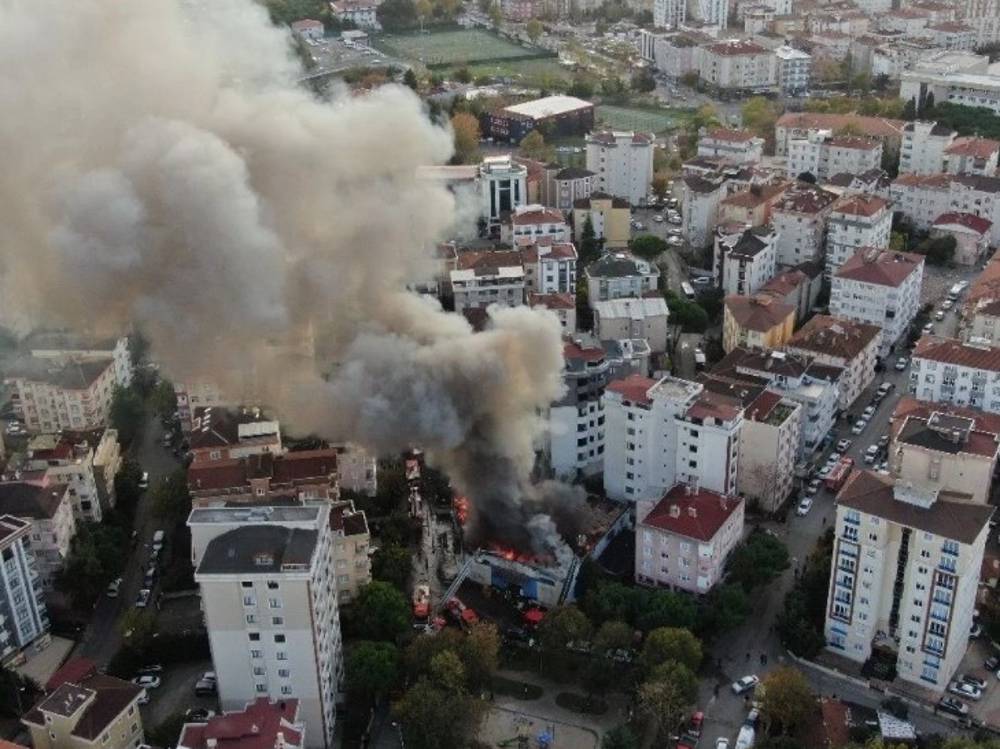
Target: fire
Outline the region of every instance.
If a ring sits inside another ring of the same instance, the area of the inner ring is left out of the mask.
[[[547,560],[539,556],[524,552],[498,542],[489,542],[485,547],[487,550],[509,562],[518,562],[534,566],[543,565],[547,565]]]
[[[456,495],[453,499],[452,505],[456,520],[462,527],[466,524],[469,513],[469,501],[465,496]]]

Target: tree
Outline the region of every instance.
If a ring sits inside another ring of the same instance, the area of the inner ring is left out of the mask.
[[[402,660],[408,682],[414,682],[429,673],[430,663],[434,656],[447,650],[458,652],[462,649],[464,639],[462,634],[459,630],[452,628],[445,628],[435,634],[417,637],[411,641],[404,652]]]
[[[151,405],[155,414],[162,419],[170,419],[177,410],[177,403],[176,394],[173,384],[167,380],[161,379],[151,393]]]
[[[611,620],[635,623],[636,589],[617,582],[601,582],[587,591],[582,605],[591,620],[602,623]]]
[[[804,183],[816,185],[817,179],[815,175],[810,172],[806,171],[801,173],[797,176],[797,180]]]
[[[670,312],[670,317],[673,322],[681,326],[684,332],[702,333],[707,329],[709,322],[708,314],[700,305],[685,298],[678,296],[675,292],[668,290],[663,293]]]
[[[489,8],[488,15],[490,20],[494,27],[499,28],[502,22],[502,14],[499,2],[493,2]]]
[[[401,592],[387,582],[375,581],[362,588],[353,607],[359,630],[374,640],[382,640],[393,641],[409,628],[410,618],[409,604]]]
[[[56,587],[71,597],[75,608],[82,610],[89,609],[104,591],[107,585],[121,570],[124,562],[122,551],[126,541],[124,530],[116,525],[92,523],[79,524],[70,546],[70,551],[56,581]]]
[[[412,68],[408,68],[404,74],[403,79],[403,84],[415,91],[419,88],[419,82],[417,76]]]
[[[650,186],[653,193],[660,201],[664,200],[669,190],[670,177],[669,173],[660,171],[655,173],[651,181]]]
[[[775,103],[763,97],[753,97],[741,107],[741,115],[743,127],[750,130],[760,137],[764,138],[766,146],[768,151],[773,151],[774,143],[774,128],[780,113],[779,109]]]
[[[188,517],[192,507],[190,494],[187,482],[187,475],[185,469],[179,469],[162,478],[151,488],[151,502],[154,514],[172,525],[177,525]]]
[[[789,734],[802,725],[815,706],[815,697],[804,675],[794,667],[782,666],[769,673],[764,679],[762,683],[764,693],[761,706],[762,717],[772,732],[775,727],[780,727],[780,733]]]
[[[630,247],[633,254],[650,261],[654,260],[661,254],[669,249],[667,242],[661,238],[651,234],[643,234],[633,238],[630,243]]]
[[[639,749],[640,744],[637,738],[630,728],[626,725],[619,725],[604,734],[601,746],[601,749]]]
[[[444,747],[458,747],[466,744],[469,737],[475,734],[484,712],[482,702],[465,694],[451,694],[425,679],[408,690],[401,700],[394,706],[394,713],[400,721],[405,744],[410,749],[440,749]]]
[[[373,556],[372,563],[372,575],[374,579],[387,582],[399,589],[405,591],[412,572],[412,559],[409,549],[397,543],[390,542],[378,548]]]
[[[685,666],[694,672],[699,666],[702,659],[702,650],[700,641],[689,631],[685,629],[668,627],[662,627],[649,633],[644,644],[640,659],[640,664],[647,673],[651,673],[657,666],[672,661]]]
[[[4,666],[0,666],[0,715],[7,717],[18,719],[41,697],[41,690],[38,684],[31,679],[16,672]]]
[[[546,144],[544,137],[538,130],[533,130],[522,139],[520,146],[520,152],[524,157],[540,161],[550,161],[552,157],[552,148]]]
[[[455,159],[460,163],[473,163],[479,160],[480,127],[478,119],[472,114],[465,112],[459,112],[452,116],[451,123],[454,135]]]
[[[388,692],[398,677],[399,655],[396,645],[386,642],[375,642],[366,640],[357,643],[349,650],[345,665],[345,674],[347,690],[361,695],[367,701],[376,701]]]
[[[385,31],[392,32],[409,29],[417,25],[418,16],[414,0],[386,0],[376,8],[377,19]]]
[[[577,329],[581,331],[590,331],[593,326],[593,311],[589,304],[589,289],[586,276],[583,272],[578,273],[576,284],[576,296],[575,300],[576,304]]]
[[[445,650],[435,655],[431,660],[429,666],[430,677],[437,686],[452,694],[465,692],[466,674],[464,666],[460,658],[452,650]]]
[[[697,610],[696,604],[691,597],[677,592],[663,590],[649,591],[648,596],[641,596],[636,602],[636,624],[639,629],[647,632],[665,627],[689,628],[695,625]]]
[[[920,242],[914,249],[915,252],[925,255],[928,263],[934,265],[945,265],[951,263],[954,257],[957,245],[955,237],[950,235],[931,237]]]
[[[113,392],[109,414],[109,421],[112,427],[117,431],[119,439],[125,447],[130,445],[139,434],[144,422],[144,411],[141,398],[131,389],[116,385]]]
[[[625,621],[613,620],[602,623],[594,637],[594,643],[595,652],[602,653],[611,650],[626,649],[632,646],[634,633],[631,627]]]
[[[656,82],[651,70],[647,68],[639,68],[634,71],[631,77],[630,84],[633,91],[640,93],[647,93],[655,90],[656,86]]]
[[[902,119],[911,122],[917,120],[917,110],[915,98],[911,98],[905,103],[902,114]]]
[[[699,82],[699,74],[695,71],[690,71],[683,74],[680,79],[682,84],[683,85],[689,88],[695,88]]]
[[[688,704],[694,703],[698,696],[698,679],[694,671],[684,664],[674,661],[668,661],[655,667],[647,678],[647,682],[665,681],[673,685],[679,692]]]
[[[530,19],[526,25],[525,30],[531,42],[535,44],[541,36],[544,30],[542,23],[536,19]]]
[[[741,584],[747,593],[768,582],[789,567],[789,556],[787,548],[777,539],[766,533],[756,532],[750,535],[746,542],[734,550],[728,564],[730,582]]]
[[[745,621],[750,612],[749,598],[741,586],[729,582],[712,588],[705,600],[700,612],[698,631],[704,636],[714,636],[734,629]]]
[[[677,728],[685,716],[687,710],[691,703],[685,695],[683,686],[666,679],[648,681],[641,685],[638,691],[638,700],[640,710],[655,720],[658,726],[660,735],[672,732]]]
[[[463,66],[455,71],[454,76],[455,80],[461,83],[468,83],[472,82],[473,78],[471,71],[467,67]]]
[[[482,622],[472,626],[464,638],[459,651],[470,688],[475,689],[481,688],[489,684],[499,664],[499,655],[501,643],[501,637],[495,624]]]
[[[921,105],[918,115],[923,118],[929,117],[933,115],[935,107],[935,97],[933,92],[928,92]]]
[[[568,642],[586,640],[590,634],[590,623],[580,610],[572,606],[562,606],[553,609],[547,614],[538,627],[538,635],[541,646],[548,652],[552,654],[563,654]]]
[[[592,81],[582,76],[576,76],[567,90],[568,95],[583,99],[590,99],[594,93],[594,85]]]
[[[434,9],[429,0],[415,0],[415,11],[422,27],[433,14]]]
[[[586,265],[600,258],[600,242],[596,237],[595,230],[589,212],[586,216],[581,232],[580,250],[579,261],[581,265]],[[580,277],[585,276],[581,272]]]

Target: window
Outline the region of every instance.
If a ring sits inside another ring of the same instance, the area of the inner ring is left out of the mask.
[[[269,598],[268,603],[270,608],[275,609],[282,608],[282,603],[280,599],[276,598]]]
[[[292,687],[289,685],[285,685],[281,686],[281,693],[285,695],[291,695],[292,693]]]
[[[246,623],[249,624],[255,624],[257,623],[257,619],[255,614],[247,614],[245,618],[246,618]]]
[[[275,626],[283,626],[283,617],[272,617],[272,625]]]
[[[248,637],[251,642],[256,642],[260,641],[260,632],[248,632]]]
[[[276,581],[267,581],[267,585],[268,589],[273,590],[277,590],[279,587],[279,583]]]
[[[252,588],[253,586],[253,582],[244,580],[245,581],[241,581],[241,586],[244,588]]]
[[[263,657],[263,654],[261,650],[253,649],[249,652],[252,659],[259,659]]]
[[[260,666],[254,666],[253,669],[253,674],[257,676],[262,676],[266,674],[264,667]]]
[[[267,688],[266,684],[261,683],[257,683],[255,686],[256,691],[259,693],[266,693],[267,689]]]
[[[287,659],[287,653],[284,651],[276,651],[276,659],[280,661],[288,660]]]
[[[279,677],[284,678],[289,678],[290,676],[290,670],[288,669],[279,669],[278,672]]]
[[[285,643],[287,637],[283,634],[275,634],[274,637],[274,642],[277,643]]]

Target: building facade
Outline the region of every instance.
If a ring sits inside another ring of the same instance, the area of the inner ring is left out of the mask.
[[[605,448],[605,416],[602,396],[609,376],[610,364],[603,349],[597,342],[579,339],[565,343],[563,351],[564,365],[563,380],[567,390],[562,398],[549,407],[549,456],[552,470],[559,477],[568,478],[599,473],[603,464]]]
[[[802,412],[801,405],[770,390],[766,390],[745,409],[739,450],[737,487],[740,494],[757,503],[761,510],[768,513],[777,511],[794,490],[794,470],[801,442]]]
[[[1000,371],[1000,348],[986,343],[972,342],[964,343],[954,339],[925,336],[918,341],[913,353],[910,381],[910,391],[921,400],[978,408],[989,413],[1000,413],[1000,380],[997,376]]]
[[[876,196],[864,195],[851,195],[840,199],[834,204],[827,222],[826,255],[826,272],[828,277],[832,277],[849,258],[863,248],[888,249],[892,225],[892,213],[888,201]]]
[[[822,315],[814,315],[788,342],[785,350],[811,357],[822,363],[842,367],[845,372],[840,380],[839,408],[845,412],[874,381],[881,330],[878,326]]]
[[[622,252],[607,253],[599,260],[587,267],[585,271],[589,295],[588,299],[591,305],[597,302],[617,299],[642,297],[648,292],[657,289],[659,270],[654,264]]]
[[[633,206],[646,204],[653,175],[653,157],[655,136],[651,133],[642,133],[630,131],[599,131],[586,136],[586,168],[595,174],[595,189],[603,193],[626,200]]]
[[[777,251],[777,261],[779,265],[796,266],[805,262],[822,261],[826,234],[826,223],[837,196],[833,193],[812,185],[800,182],[788,190],[775,206],[772,213],[772,222],[778,234]]]
[[[728,295],[724,301],[723,336],[723,348],[727,353],[739,347],[766,349],[780,348],[791,338],[795,326],[797,310],[795,306],[779,301],[766,294],[750,296]]]

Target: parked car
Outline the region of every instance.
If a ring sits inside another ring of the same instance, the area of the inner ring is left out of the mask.
[[[986,680],[969,674],[963,674],[958,679],[958,681],[971,685],[983,691],[987,688],[987,684]]]
[[[969,683],[958,681],[954,681],[949,684],[948,691],[953,694],[974,700],[979,700],[982,696],[983,690]]]
[[[993,672],[1000,668],[1000,655],[993,655],[986,660],[984,664],[984,668],[988,671]]]
[[[925,335],[931,335],[934,331],[933,322],[927,322],[923,327],[921,332]]]
[[[944,320],[945,316],[945,311],[940,309],[935,312],[934,316],[935,320],[940,321]]]
[[[865,463],[871,464],[875,462],[880,451],[879,445],[873,444],[868,447],[865,453],[864,458]]]
[[[884,435],[879,438],[878,443],[877,443],[880,449],[884,449],[888,446],[890,439],[889,435]]]
[[[980,623],[974,622],[970,630],[970,638],[976,639],[982,635],[982,627]]]
[[[853,442],[849,439],[845,438],[838,441],[836,446],[836,450],[840,453],[845,453],[850,447]]]
[[[811,497],[817,494],[821,486],[821,481],[817,479],[813,479],[807,484],[805,491],[806,495]]]
[[[159,674],[163,672],[163,667],[161,664],[157,664],[148,664],[137,670],[137,674]]]
[[[185,720],[189,722],[205,722],[216,715],[215,711],[205,708],[193,708],[186,711],[185,716]]]
[[[908,358],[901,356],[897,360],[894,366],[896,371],[901,371],[905,370],[909,363]]]
[[[163,547],[165,538],[165,532],[162,530],[155,530],[153,537],[152,549],[157,552]]]
[[[211,696],[216,694],[217,690],[217,676],[214,671],[210,671],[204,673],[196,683],[195,688],[195,694],[198,696]]]
[[[149,485],[149,476],[148,472],[143,471],[138,487],[141,489],[147,489]]]
[[[821,478],[825,478],[831,471],[833,467],[831,464],[826,464],[820,468],[817,474]]]
[[[895,388],[895,384],[887,381],[882,383],[879,387],[877,392],[885,395]]]
[[[858,419],[854,424],[851,430],[853,434],[858,435],[862,434],[867,425],[867,421],[863,419]]]
[[[949,310],[954,306],[954,302],[949,299],[945,299],[941,305],[941,309],[945,310]]]
[[[159,676],[152,674],[142,674],[132,679],[132,683],[144,689],[153,689],[158,688],[161,684],[161,680]]]
[[[804,497],[800,500],[795,513],[799,516],[804,516],[808,514],[813,504],[813,499],[810,497]]]
[[[730,749],[730,744],[728,738],[722,737],[716,738],[715,749]]]
[[[862,418],[866,420],[870,420],[877,410],[877,406],[873,405],[868,405],[864,410],[862,414]]]
[[[959,700],[951,697],[943,697],[938,703],[937,707],[940,711],[952,714],[957,716],[962,717],[968,714],[969,709],[967,705]]]
[[[755,688],[761,679],[756,675],[747,675],[732,683],[731,688],[735,695],[740,695]]]
[[[119,577],[109,583],[106,591],[109,598],[116,598],[118,597],[123,580],[121,577]]]
[[[135,604],[135,608],[143,608],[147,607],[151,597],[151,590],[147,588],[144,588],[139,591]]]

